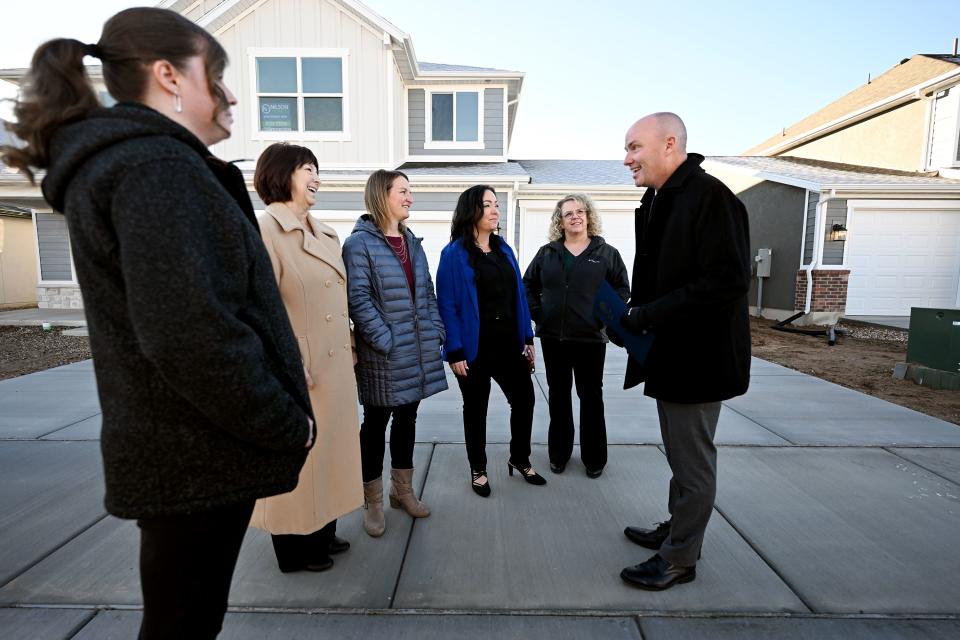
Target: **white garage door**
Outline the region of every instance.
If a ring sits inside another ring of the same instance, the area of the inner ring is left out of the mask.
[[[883,209],[855,208],[850,218],[846,263],[850,270],[846,311],[847,315],[909,315],[911,307],[951,308],[957,306],[960,281],[960,209]]]

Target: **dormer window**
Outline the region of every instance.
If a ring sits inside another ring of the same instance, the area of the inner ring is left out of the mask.
[[[253,139],[267,140],[349,140],[346,82],[347,51],[340,49],[283,50],[275,49],[255,49],[250,52],[254,104],[256,108]]]
[[[437,89],[426,91],[426,131],[428,136],[423,148],[432,149],[483,149],[483,89],[463,89],[458,88],[449,90]]]

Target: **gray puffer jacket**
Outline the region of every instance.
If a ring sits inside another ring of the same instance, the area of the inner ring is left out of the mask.
[[[405,238],[411,255],[416,293],[413,301],[402,265],[380,230],[365,213],[358,220],[352,233],[343,244],[343,258],[347,271],[349,313],[353,322],[358,360],[356,372],[361,403],[380,407],[395,407],[421,400],[446,389],[447,384],[440,353],[444,335],[444,327],[438,312],[434,287],[420,239],[406,229]]]

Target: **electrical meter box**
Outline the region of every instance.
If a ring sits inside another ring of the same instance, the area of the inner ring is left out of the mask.
[[[771,273],[772,249],[766,248],[760,248],[754,259],[756,264],[756,277],[764,277],[769,278]]]
[[[960,372],[960,309],[914,308],[911,311],[907,358],[907,362],[918,364],[934,369],[956,373]]]

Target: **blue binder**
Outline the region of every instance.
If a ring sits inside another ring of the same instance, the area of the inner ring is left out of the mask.
[[[603,281],[597,291],[594,302],[594,311],[606,327],[607,331],[615,333],[624,346],[631,358],[641,365],[645,362],[654,338],[653,333],[649,331],[642,335],[636,335],[624,329],[620,323],[620,319],[627,308],[626,304],[607,281]]]

